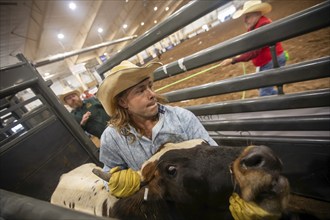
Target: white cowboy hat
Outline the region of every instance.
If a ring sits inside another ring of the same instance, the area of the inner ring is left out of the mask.
[[[80,96],[80,92],[77,90],[70,90],[66,92],[65,92],[62,94],[58,95],[58,96],[60,100],[63,104],[67,104],[65,100],[65,96],[66,97],[72,94],[77,94],[75,95]]]
[[[253,12],[261,12],[262,14],[263,15],[270,12],[272,10],[272,6],[268,3],[262,3],[262,1],[260,0],[252,0],[250,1],[246,1],[244,4],[242,9],[235,12],[232,17],[234,19],[238,18],[244,14],[245,14]]]
[[[155,62],[149,63],[144,66],[140,67],[126,60],[124,60],[118,65],[114,67],[104,75],[106,77],[100,86],[97,93],[97,97],[102,104],[105,110],[109,116],[114,115],[115,111],[115,96],[129,88],[136,85],[144,80],[148,78],[153,78],[153,74],[154,70],[161,66],[163,63]]]

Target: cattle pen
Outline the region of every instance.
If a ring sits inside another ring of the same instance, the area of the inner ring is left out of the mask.
[[[0,80],[1,117],[11,117],[16,120],[9,125],[0,127],[1,142],[0,153],[0,218],[5,219],[47,219],[50,215],[55,219],[67,218],[78,219],[103,219],[54,206],[49,203],[50,197],[56,186],[61,175],[82,164],[92,162],[101,166],[98,160],[98,150],[71,117],[67,110],[61,105],[53,91],[49,88],[52,82],[43,80],[36,68],[21,54],[17,54],[18,63],[1,69]],[[330,88],[321,89],[273,96],[224,101],[185,107],[196,115],[219,145],[245,146],[250,144],[270,146],[282,160],[284,165],[283,174],[289,179],[292,194],[315,201],[322,209],[317,211],[322,220],[330,217],[330,177]],[[268,45],[273,52],[275,43],[286,40],[328,27],[330,23],[330,1],[324,1],[319,4],[276,21],[255,31],[235,37],[160,67],[154,73],[155,82],[213,63]],[[317,79],[328,79],[330,75],[330,57],[327,56],[280,67],[274,57],[274,68],[262,74],[250,74],[168,92],[163,94],[171,103],[271,86],[281,87],[286,84]],[[97,69],[101,77],[107,71],[122,61],[131,57],[192,22],[229,1],[200,1],[191,2],[138,38]],[[33,90],[34,96],[22,102],[15,95],[27,89]],[[41,102],[40,107],[29,111],[24,107],[33,102]],[[15,134],[11,131],[19,125],[22,127]],[[315,211],[312,207],[299,207],[308,211]]]

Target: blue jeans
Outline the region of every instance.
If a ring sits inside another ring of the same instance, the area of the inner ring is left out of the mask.
[[[259,89],[259,96],[266,96],[273,95],[277,95],[278,93],[277,89],[275,87],[271,86],[272,87],[264,87]],[[284,53],[283,53],[278,56],[277,55],[278,62],[280,66],[284,66],[286,63],[286,59]],[[266,70],[273,69],[273,61],[268,62],[270,63],[265,64],[265,65],[260,67],[260,71],[264,71]]]

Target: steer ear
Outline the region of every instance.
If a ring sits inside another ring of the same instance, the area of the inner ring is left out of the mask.
[[[152,161],[154,162],[150,162],[145,165],[141,171],[142,179],[142,181],[146,183],[146,182],[150,182],[154,177],[156,171],[157,163],[159,161]]]
[[[110,173],[103,172],[102,170],[94,168],[92,171],[94,174],[105,181],[109,182],[111,175]]]

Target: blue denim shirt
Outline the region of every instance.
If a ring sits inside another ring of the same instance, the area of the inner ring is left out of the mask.
[[[211,145],[217,146],[217,144],[210,136],[196,116],[192,112],[180,107],[165,106],[159,104],[159,120],[152,130],[152,138],[151,140],[145,136],[139,137],[139,135],[133,127],[131,127],[131,131],[136,137],[136,141],[130,144],[130,139],[120,134],[111,126],[107,127],[101,137],[100,156],[100,160],[104,165],[103,171],[107,171],[116,166],[119,166],[123,168],[131,168],[134,170],[139,170],[144,162],[150,158],[162,145],[169,142],[176,143],[192,139],[204,139]]]

